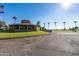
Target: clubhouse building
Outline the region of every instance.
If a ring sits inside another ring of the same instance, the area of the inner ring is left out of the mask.
[[[30,20],[22,20],[20,24],[13,24],[9,25],[10,29],[10,31],[15,31],[16,32],[21,31],[19,32],[23,31],[21,32],[26,31],[36,31],[36,25],[33,25]]]

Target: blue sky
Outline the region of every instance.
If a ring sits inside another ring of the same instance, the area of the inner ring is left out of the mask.
[[[78,24],[79,24],[79,4],[72,4],[70,8],[67,10],[66,10],[63,8],[62,7],[61,3],[7,3],[5,4],[6,3],[2,4],[6,7],[4,9],[5,13],[3,15],[1,14],[0,14],[2,18],[4,16],[4,19],[3,20],[8,24],[10,24],[14,22],[14,19],[13,21],[12,16],[17,16],[17,20],[16,23],[21,23],[19,22],[23,19],[27,19],[31,20],[33,24],[36,24],[37,21],[40,21],[41,22],[41,26],[43,26],[43,23],[46,23],[46,28],[48,28],[47,25],[48,21],[50,24],[50,28],[54,28],[54,22],[57,22],[57,28],[63,28],[63,23],[61,22],[65,22],[63,21],[68,22],[66,24],[66,28],[70,27],[74,27],[74,25],[73,21],[76,21],[74,20],[78,21],[77,25],[79,26]]]

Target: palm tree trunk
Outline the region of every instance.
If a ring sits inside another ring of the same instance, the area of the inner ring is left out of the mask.
[[[49,28],[49,22],[48,24],[48,30]]]
[[[57,30],[57,27],[55,22],[55,30]]]
[[[67,22],[63,22],[64,27],[64,31],[66,29],[65,25],[66,23]]]
[[[44,30],[45,28],[45,23],[43,23],[44,25]]]
[[[76,26],[77,21],[74,21],[75,25],[75,29],[74,29],[76,33],[76,29],[77,25]]]

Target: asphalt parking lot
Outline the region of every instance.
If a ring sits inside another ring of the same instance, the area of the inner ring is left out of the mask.
[[[48,35],[35,37],[24,38],[14,39],[10,39],[0,40],[0,56],[79,56],[79,33],[77,32],[53,32]]]

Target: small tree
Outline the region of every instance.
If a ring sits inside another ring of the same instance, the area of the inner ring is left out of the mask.
[[[73,29],[69,27],[69,30],[71,30]]]

